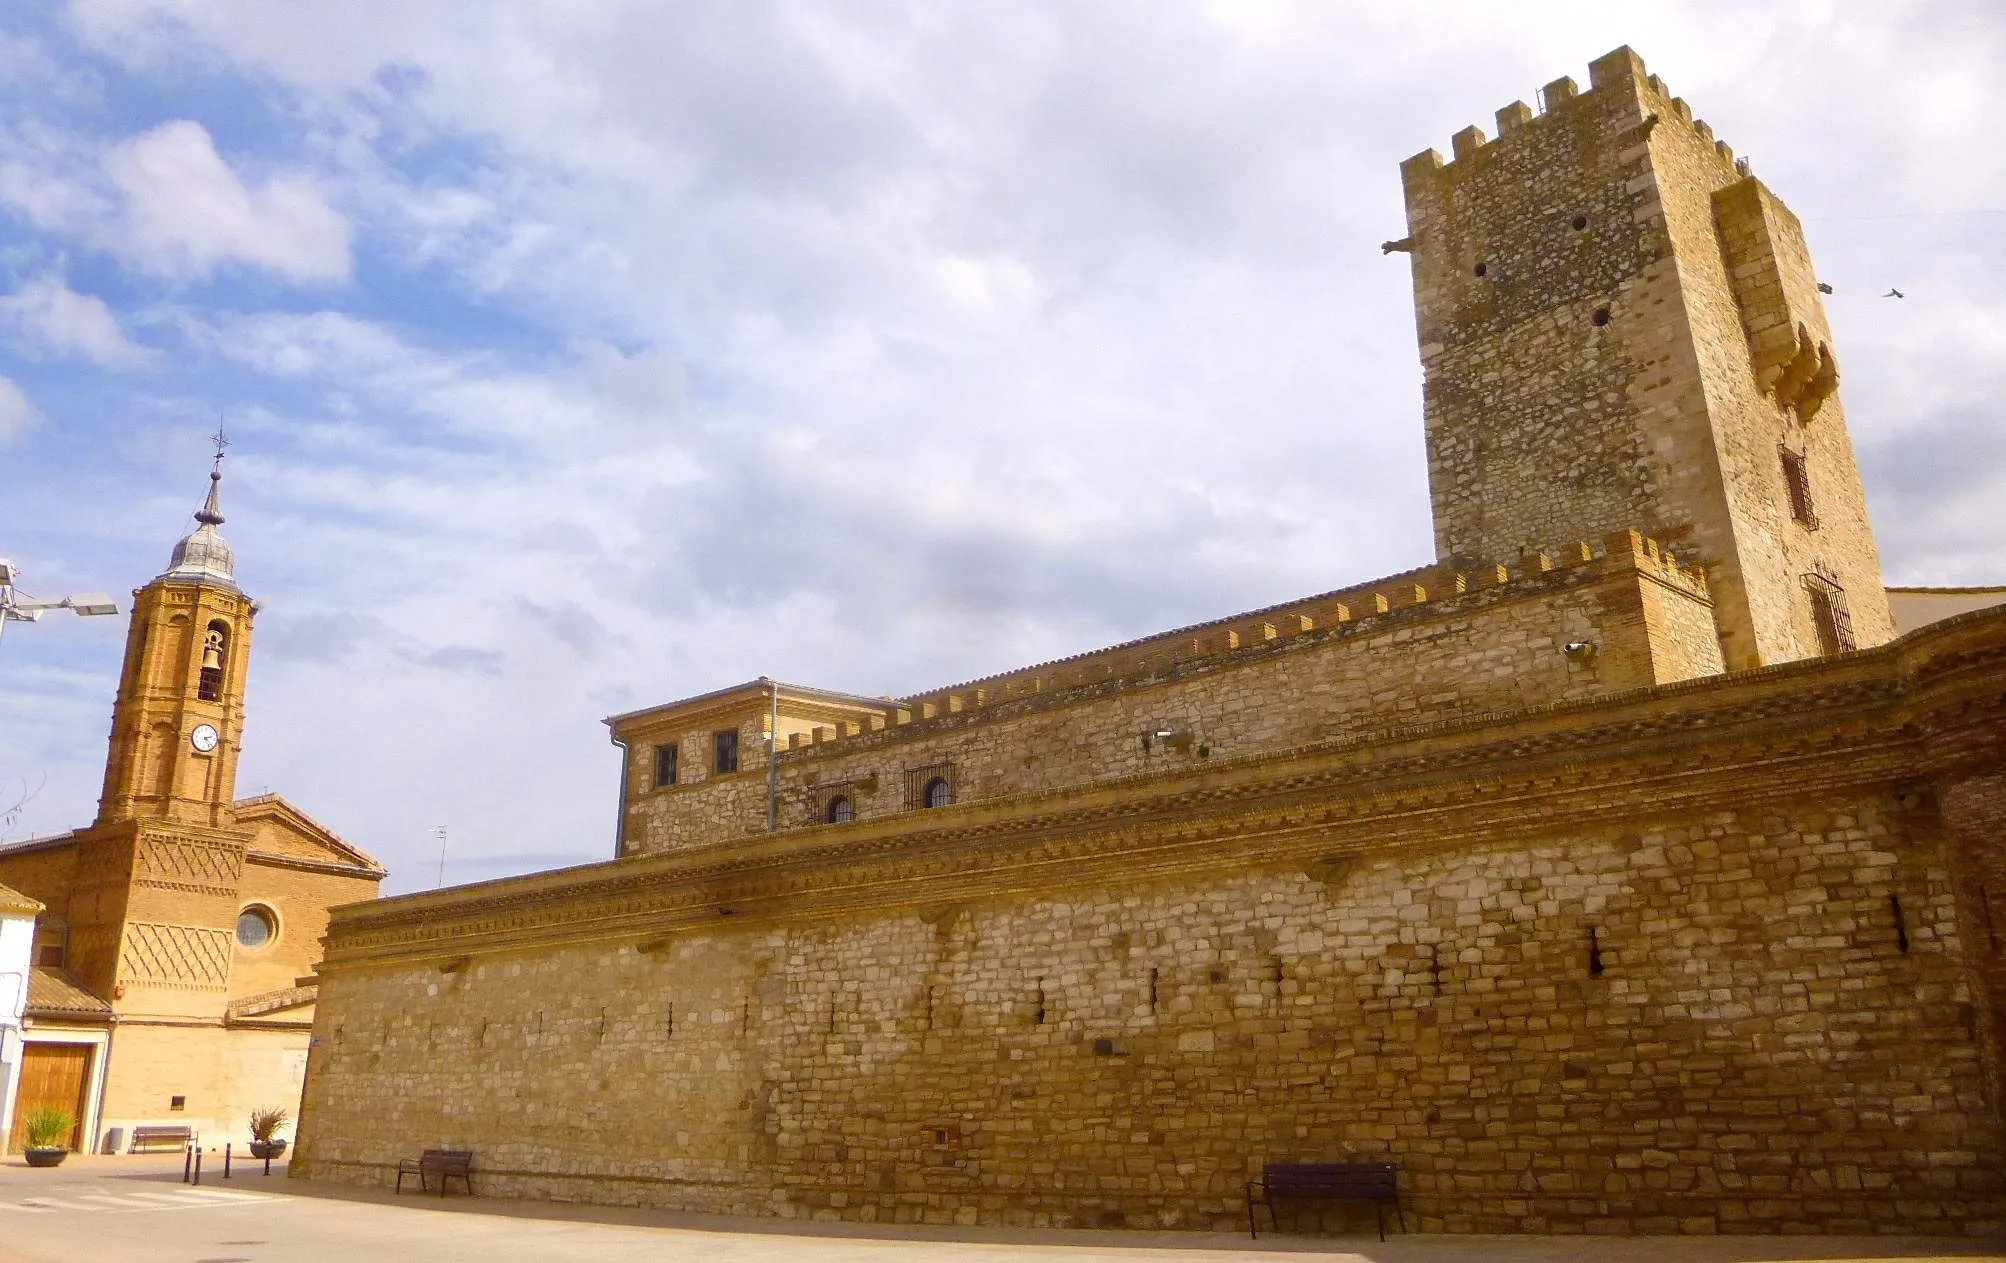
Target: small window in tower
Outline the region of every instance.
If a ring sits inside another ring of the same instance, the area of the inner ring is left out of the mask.
[[[1488,270],[1487,262],[1480,262],[1475,265],[1473,270],[1476,277],[1481,278],[1486,277]]]
[[[1597,327],[1605,327],[1611,319],[1611,314],[1609,308],[1599,308],[1592,314],[1592,324]]]
[[[1818,519],[1812,502],[1807,455],[1794,452],[1785,447],[1779,450],[1793,518],[1808,529],[1817,529]]]
[[[205,631],[198,685],[198,698],[205,701],[218,701],[221,697],[228,635],[226,626],[219,620],[210,623]]]
[[[1810,600],[1812,618],[1822,654],[1829,656],[1854,650],[1856,646],[1844,590],[1828,576],[1816,573],[1805,576],[1804,581]]]
[[[1571,222],[1573,228],[1577,231],[1585,231],[1589,224],[1589,219],[1587,215],[1576,215]]]
[[[844,823],[853,820],[854,810],[850,797],[839,793],[828,800],[823,817],[829,823]]]
[[[737,772],[739,764],[739,733],[734,730],[720,730],[713,733],[713,774],[720,775]]]
[[[659,745],[654,748],[655,765],[654,772],[654,784],[657,788],[675,786],[678,782],[679,746],[672,743]]]
[[[936,776],[929,779],[924,788],[924,808],[940,808],[949,805],[952,800],[952,789],[947,779],[941,776]]]

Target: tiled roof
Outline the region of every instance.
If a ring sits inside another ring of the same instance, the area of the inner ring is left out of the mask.
[[[109,1017],[113,1012],[112,1006],[95,995],[63,969],[37,965],[30,974],[26,1011],[28,1016]]]
[[[226,1016],[230,1021],[248,1019],[283,1010],[313,1004],[317,997],[317,986],[301,986],[297,985],[241,998],[228,1004]]]
[[[0,915],[15,915],[36,916],[44,909],[44,905],[4,885],[0,885]]]

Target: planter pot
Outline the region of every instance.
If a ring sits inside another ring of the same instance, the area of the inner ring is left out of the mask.
[[[28,1166],[45,1168],[59,1166],[67,1155],[68,1149],[61,1147],[25,1148],[24,1156]]]
[[[288,1148],[288,1141],[281,1139],[267,1141],[251,1141],[249,1147],[251,1157],[258,1159],[276,1159],[282,1156]]]

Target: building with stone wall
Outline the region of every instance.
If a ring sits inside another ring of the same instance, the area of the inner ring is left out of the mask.
[[[1456,1231],[1997,1231],[2002,1226],[2000,1083],[2006,980],[1994,920],[2006,876],[2006,609],[1968,611],[1896,638],[1838,394],[1838,362],[1801,232],[1790,213],[1627,48],[1498,116],[1495,141],[1472,129],[1402,165],[1414,272],[1438,558],[1415,571],[897,700],[757,680],[608,720],[623,766],[612,861],[335,910],[329,925],[296,1172],[372,1184],[425,1146],[475,1149],[479,1185],[494,1193],[856,1221],[1215,1228],[1244,1224],[1243,1184],[1265,1161],[1393,1160],[1419,1228]]]
[[[218,472],[193,532],[176,546],[169,569],[137,591],[112,719],[104,786],[95,823],[71,833],[0,847],[0,881],[39,902],[21,1035],[19,1109],[53,1104],[76,1118],[71,1148],[123,1150],[140,1126],[186,1127],[206,1145],[247,1140],[250,1110],[275,1107],[297,1112],[316,995],[311,984],[331,906],[375,897],[384,869],[276,794],[234,798],[235,771],[244,727],[244,697],[255,603],[234,581],[234,554],[219,532]],[[23,1143],[18,1126],[6,1136],[8,1151]]]

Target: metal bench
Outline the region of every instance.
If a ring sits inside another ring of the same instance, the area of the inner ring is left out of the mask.
[[[410,1175],[417,1175],[421,1183],[421,1191],[429,1191],[429,1178],[436,1175],[440,1184],[439,1194],[443,1197],[446,1192],[448,1179],[456,1177],[463,1180],[468,1194],[472,1193],[470,1175],[473,1151],[467,1150],[427,1149],[419,1158],[400,1160],[397,1173],[396,1191],[401,1193],[403,1179]]]
[[[1407,1230],[1398,1197],[1396,1163],[1325,1163],[1321,1164],[1265,1164],[1261,1179],[1248,1182],[1246,1189],[1250,1234],[1258,1240],[1255,1213],[1256,1205],[1266,1206],[1276,1230],[1275,1201],[1280,1198],[1307,1200],[1372,1200],[1381,1241],[1386,1240],[1382,1210],[1387,1203],[1393,1204],[1403,1233]]]
[[[163,1126],[138,1126],[134,1128],[127,1153],[132,1154],[154,1151],[161,1148],[185,1149],[193,1138],[192,1128],[181,1125]]]

